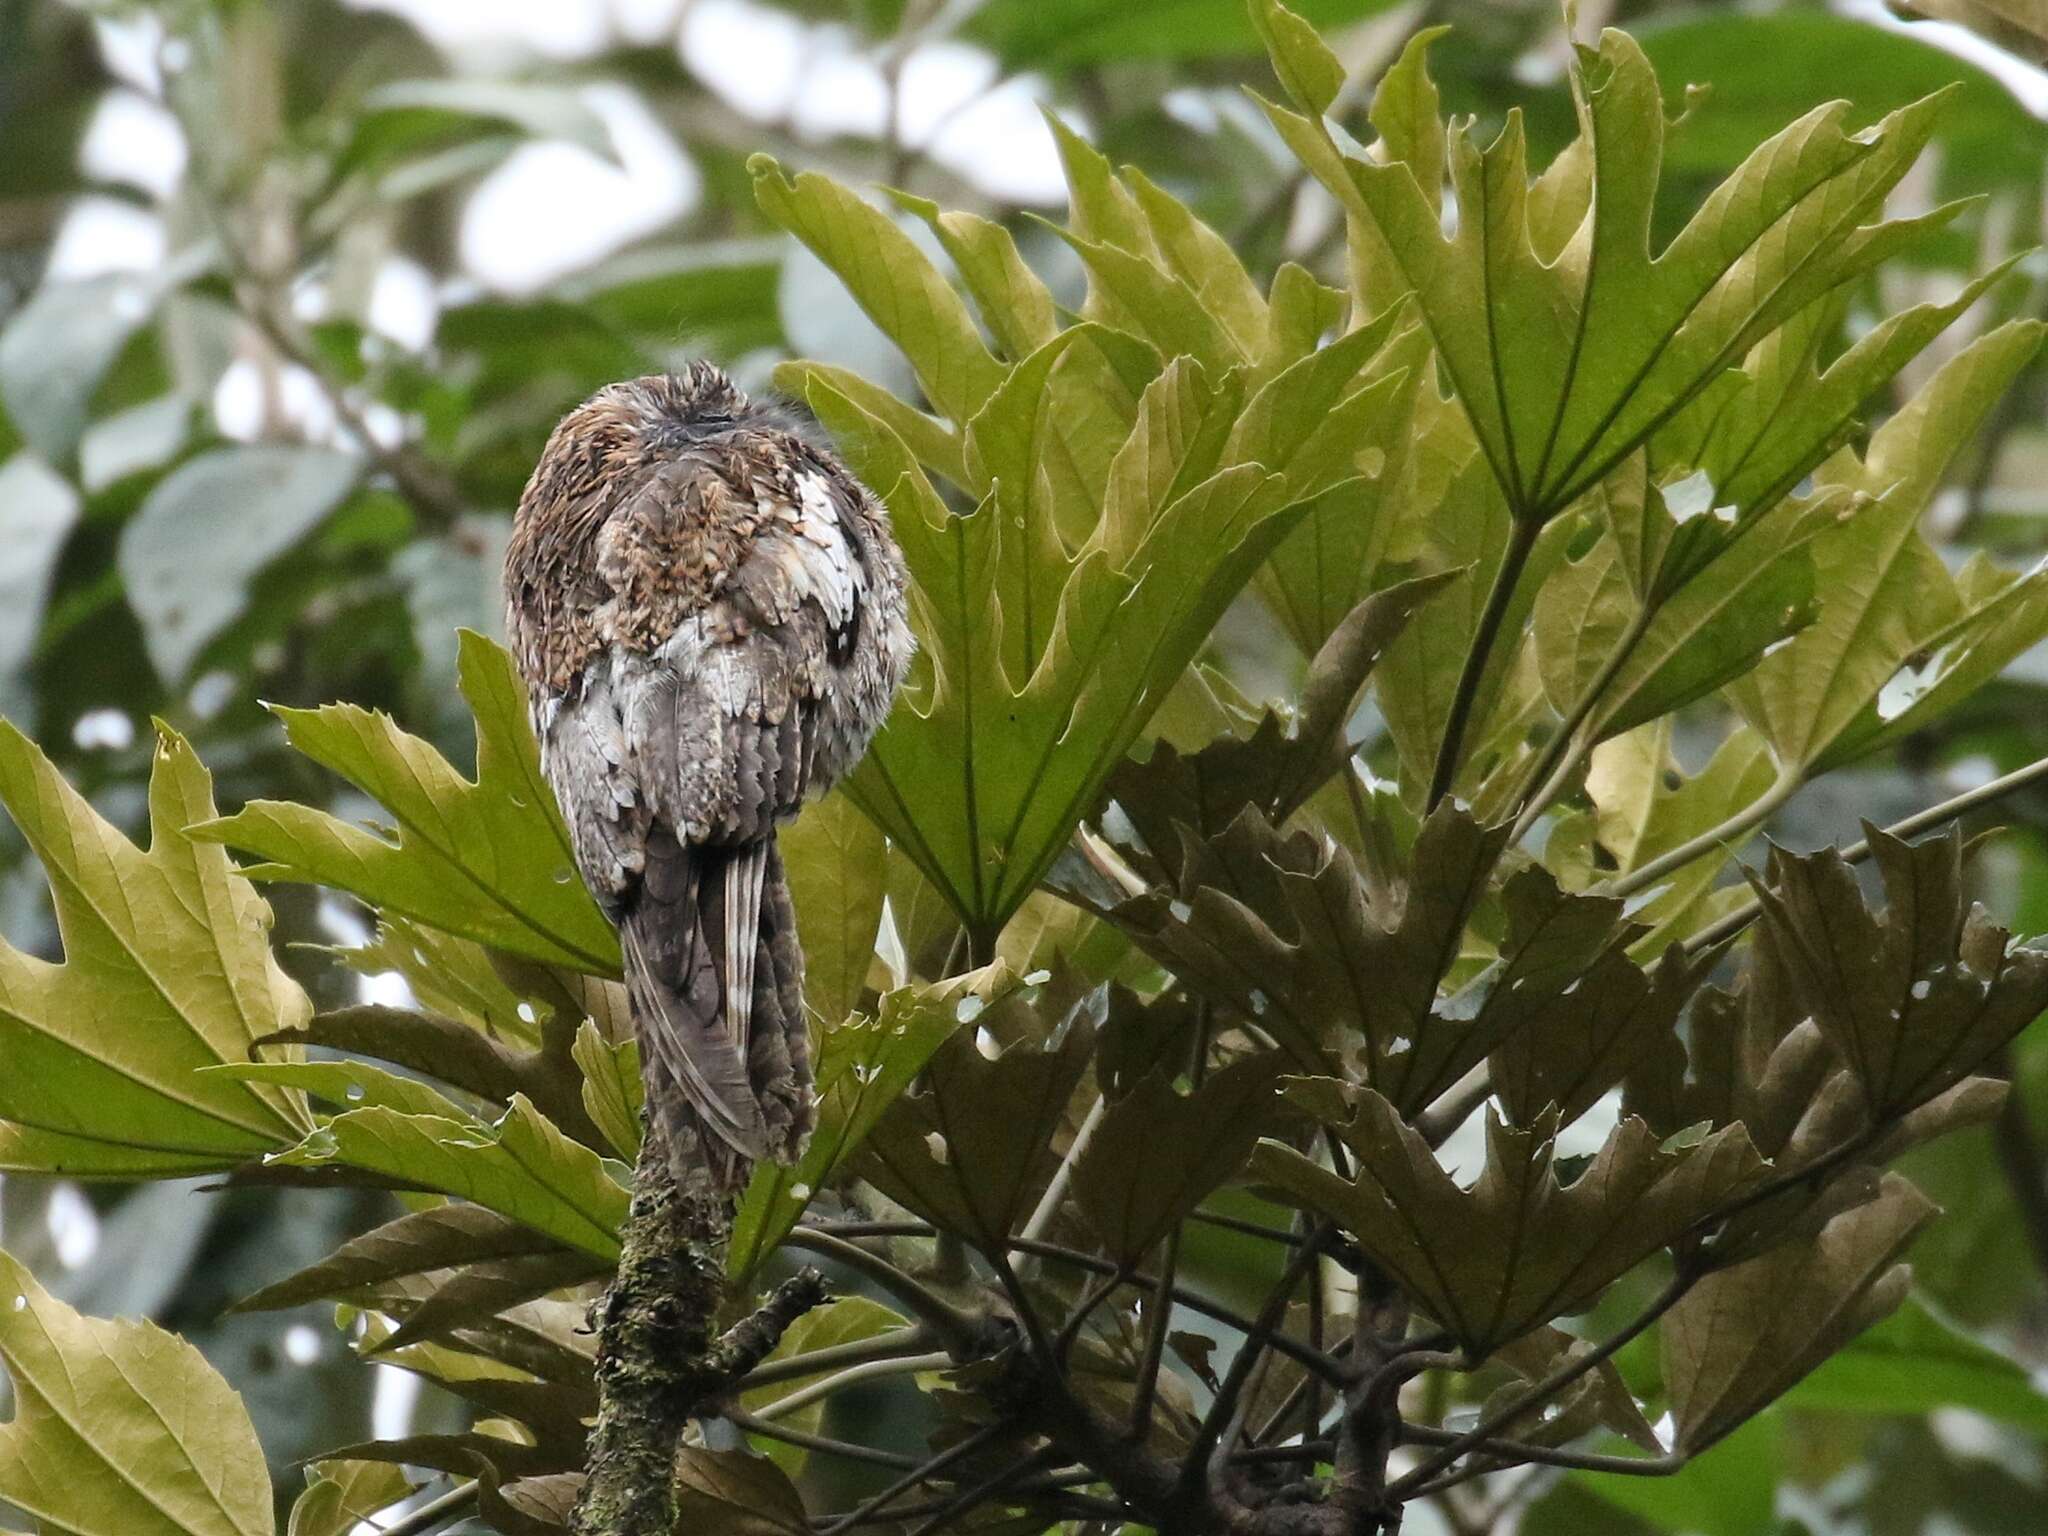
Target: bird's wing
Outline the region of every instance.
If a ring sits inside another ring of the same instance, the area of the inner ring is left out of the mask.
[[[752,1158],[786,1146],[807,1113],[808,1080],[798,988],[801,970],[772,831],[799,808],[812,784],[834,671],[859,632],[869,576],[858,539],[841,521],[845,493],[797,460],[770,461],[767,473],[742,478],[690,456],[661,465],[612,517],[598,567],[614,590],[613,641],[592,663],[544,732],[544,764],[569,815],[583,872],[620,917],[649,1066],[673,1080],[719,1137]],[[692,583],[707,561],[725,562],[714,582]],[[744,537],[708,537],[711,524]]]

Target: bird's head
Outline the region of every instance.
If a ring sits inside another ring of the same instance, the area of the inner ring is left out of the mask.
[[[514,526],[578,521],[601,512],[605,488],[621,486],[655,463],[674,458],[697,443],[733,432],[780,431],[806,435],[810,425],[777,402],[752,400],[716,365],[699,359],[667,373],[644,376],[604,386],[563,417],[549,437],[519,504]]]

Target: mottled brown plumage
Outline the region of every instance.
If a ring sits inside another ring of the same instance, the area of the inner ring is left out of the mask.
[[[801,997],[802,961],[774,829],[853,766],[885,716],[911,656],[902,566],[883,508],[790,414],[748,401],[717,369],[698,363],[681,372],[602,389],[557,425],[522,497],[505,563],[509,635],[528,689],[545,772],[562,806],[584,879],[619,925],[649,1101],[677,1159],[699,1158],[729,1188],[760,1159],[793,1160],[811,1123],[811,1073]]]

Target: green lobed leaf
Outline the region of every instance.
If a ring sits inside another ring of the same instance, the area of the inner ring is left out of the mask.
[[[83,1317],[50,1296],[15,1258],[0,1252],[0,1357],[13,1384],[16,1417],[0,1428],[0,1498],[25,1513],[46,1532],[80,1536],[268,1536],[275,1530],[269,1477],[262,1449],[242,1400],[192,1346],[146,1321],[108,1321]]]
[[[522,687],[507,652],[478,634],[463,631],[458,676],[477,723],[477,777],[468,780],[426,741],[401,731],[388,716],[347,705],[277,710],[293,746],[383,804],[398,824],[390,836],[368,831],[308,806],[256,800],[234,815],[193,827],[193,837],[220,842],[268,860],[253,876],[329,884],[378,907],[492,947],[599,976],[615,977],[620,969],[616,936],[577,877],[566,830],[541,772]]]
[[[795,1165],[758,1164],[738,1205],[727,1250],[728,1274],[743,1283],[791,1230],[811,1201],[856,1153],[874,1127],[962,1022],[963,1014],[1004,996],[1016,985],[1014,973],[1000,964],[932,986],[903,988],[884,994],[873,1021],[855,1015],[824,1033],[816,1070],[817,1124]]]
[[[622,1172],[617,1174],[593,1151],[567,1138],[520,1095],[495,1125],[374,1107],[346,1111],[311,1133],[297,1146],[273,1155],[270,1161],[286,1167],[348,1166],[397,1181],[402,1187],[434,1191],[468,1200],[601,1259],[615,1259],[629,1198]]]
[[[214,814],[211,779],[183,738],[160,726],[149,789],[151,840],[147,853],[133,846],[62,779],[46,757],[12,726],[0,720],[0,798],[49,878],[67,960],[55,965],[0,944],[0,1043],[10,1067],[0,1078],[0,1117],[12,1122],[0,1150],[5,1166],[83,1176],[162,1176],[226,1168],[298,1139],[312,1122],[296,1092],[201,1074],[195,1069],[245,1060],[254,1039],[307,1020],[311,1002],[275,961],[267,943],[271,911],[220,850],[188,837],[187,827]]]
[[[905,353],[930,400],[953,422],[964,424],[985,401],[1000,379],[1001,367],[989,353],[964,303],[934,266],[888,215],[827,177],[809,171],[788,179],[770,156],[756,155],[747,162],[762,212],[798,238],[839,276],[863,311]]]
[[[804,994],[807,1005],[827,1024],[835,1024],[853,1011],[865,988],[883,910],[887,854],[883,833],[844,796],[834,795],[808,805],[794,823],[780,830],[778,841],[793,898],[804,959]]]

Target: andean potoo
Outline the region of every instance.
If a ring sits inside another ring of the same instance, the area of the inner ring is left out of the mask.
[[[855,765],[887,713],[911,657],[902,565],[883,507],[788,410],[751,401],[716,368],[698,362],[677,373],[609,385],[567,415],[552,433],[517,508],[505,569],[509,636],[526,683],[545,774],[563,810],[582,877],[618,925],[649,1107],[681,1178],[693,1162],[730,1190],[762,1159],[793,1160],[810,1125],[812,1077],[801,993],[802,959],[775,829]]]

